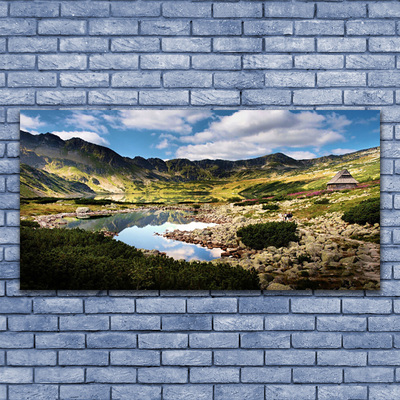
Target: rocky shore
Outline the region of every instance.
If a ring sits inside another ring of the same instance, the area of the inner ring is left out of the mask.
[[[263,289],[272,290],[317,289],[379,289],[380,271],[380,245],[367,241],[378,236],[380,231],[379,224],[362,226],[346,223],[341,218],[342,213],[331,213],[324,216],[311,219],[297,219],[299,242],[291,242],[288,247],[278,248],[272,246],[262,250],[254,250],[246,247],[236,236],[237,229],[250,224],[281,220],[280,214],[264,212],[260,206],[234,208],[228,205],[209,208],[200,212],[195,218],[200,221],[217,223],[218,225],[203,230],[167,232],[164,236],[170,239],[197,244],[209,248],[222,248],[224,252],[221,259],[212,262],[227,262],[233,265],[238,265],[246,269],[254,268],[258,271]],[[253,211],[252,218],[246,218],[243,214],[249,212],[249,208]]]

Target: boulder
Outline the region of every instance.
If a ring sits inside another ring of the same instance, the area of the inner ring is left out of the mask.
[[[76,209],[76,213],[79,214],[83,214],[87,213],[91,211],[89,207],[79,207]]]

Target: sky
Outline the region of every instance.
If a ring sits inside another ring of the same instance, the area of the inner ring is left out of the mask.
[[[51,132],[65,140],[75,137],[110,148],[123,156],[131,157],[140,156],[145,158],[156,157],[165,160],[177,158],[187,158],[191,160],[212,159],[236,160],[253,158],[280,152],[296,159],[309,159],[332,154],[339,155],[380,145],[380,114],[378,110],[358,110],[346,111],[323,110],[313,111],[269,110],[152,110],[23,110],[20,114],[20,129],[36,134]]]

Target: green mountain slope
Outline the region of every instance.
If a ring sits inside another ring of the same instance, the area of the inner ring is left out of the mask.
[[[281,153],[273,154],[252,159],[235,161],[221,160],[210,160],[192,161],[185,159],[163,160],[156,158],[145,159],[138,156],[134,158],[122,157],[111,149],[76,138],[65,141],[50,133],[35,135],[21,130],[21,196],[48,196],[83,195],[97,193],[139,193],[143,199],[151,193],[157,192],[158,196],[165,189],[175,191],[183,186],[191,186],[191,190],[204,190],[218,197],[225,197],[239,193],[246,197],[273,191],[281,191],[279,185],[286,184],[294,189],[307,187],[314,188],[322,187],[342,166],[346,166],[358,180],[373,179],[379,177],[379,148],[365,150],[342,156],[331,156],[308,160],[296,160]]]

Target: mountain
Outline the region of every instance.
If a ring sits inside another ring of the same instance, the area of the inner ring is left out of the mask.
[[[193,182],[208,182],[219,180],[239,181],[245,179],[268,178],[284,174],[294,174],[324,164],[338,164],[344,160],[352,160],[365,156],[367,150],[341,156],[330,156],[309,160],[296,160],[281,153],[273,154],[251,159],[234,161],[222,160],[208,160],[193,161],[186,159],[176,159],[165,161],[158,158],[145,158],[138,156],[134,158],[124,157],[106,147],[87,142],[79,138],[64,140],[50,133],[35,135],[21,130],[21,195],[27,197],[45,196],[90,195],[97,193],[133,193],[139,191],[145,192],[148,187],[160,183],[167,184]]]

